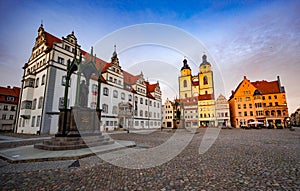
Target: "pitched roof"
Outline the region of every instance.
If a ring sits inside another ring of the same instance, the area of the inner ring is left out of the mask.
[[[251,82],[251,84],[255,86],[262,95],[265,94],[281,93],[280,92],[278,81],[274,81],[268,82],[264,80],[262,81]]]
[[[18,104],[18,100],[20,93],[20,88],[18,87],[12,87],[14,88],[6,87],[1,87],[0,85],[0,102],[5,103],[7,103]],[[6,96],[8,96],[16,98],[16,99],[13,100],[15,101],[8,101],[6,98]]]
[[[102,72],[102,73],[106,72],[108,67],[112,66],[111,65],[111,63],[109,63],[97,57],[96,58],[96,67],[99,71],[101,68]],[[90,60],[91,56],[90,54],[83,50],[81,50],[82,54],[84,55],[86,59],[85,61],[88,62],[86,61]],[[91,58],[94,59],[94,57]]]
[[[157,85],[157,83],[155,84],[150,84],[150,83],[146,81],[145,83],[146,83],[147,92],[154,92]]]
[[[58,38],[47,32],[44,32],[46,41],[46,45],[51,48],[53,47],[54,42],[56,42],[60,43],[61,41],[62,40]]]
[[[135,84],[138,79],[139,79],[140,75],[137,75],[135,76],[123,70],[124,82],[126,84],[131,85]]]
[[[203,95],[199,95],[198,98],[199,101],[204,100],[210,100],[214,99],[214,95],[212,94],[205,94]]]

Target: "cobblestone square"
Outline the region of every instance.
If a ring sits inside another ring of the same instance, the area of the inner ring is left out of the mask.
[[[75,165],[74,160],[37,162],[12,164],[2,160],[0,162],[0,170],[1,174],[0,185],[1,190],[163,190],[283,190],[300,190],[300,175],[299,171],[300,163],[300,129],[296,128],[295,132],[287,129],[262,129],[258,130],[226,129],[222,129],[217,139],[210,149],[205,153],[200,155],[198,151],[205,129],[198,129],[192,140],[182,153],[163,165],[146,169],[128,169],[115,166],[98,158],[97,156],[79,159],[79,164]],[[126,133],[110,135],[114,139],[135,141],[139,147],[154,147],[159,145],[166,141],[174,133],[170,130],[156,131],[149,134]],[[71,164],[76,167],[70,167]]]

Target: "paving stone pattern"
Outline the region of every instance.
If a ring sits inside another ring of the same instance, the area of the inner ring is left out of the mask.
[[[210,149],[202,155],[198,154],[198,149],[204,133],[206,129],[199,129],[192,141],[184,151],[172,160],[160,166],[146,169],[128,169],[114,166],[94,156],[88,158],[80,159],[76,165],[78,167],[71,167],[75,160],[63,161],[55,161],[14,164],[10,164],[4,161],[0,161],[0,190],[7,190],[123,190],[121,191],[134,190],[174,191],[181,190],[235,190],[239,191],[244,190],[300,190],[300,128],[295,131],[289,131],[288,129],[278,130],[274,129],[251,130],[229,129],[221,130],[219,137]],[[111,135],[114,139],[119,139],[135,141],[139,144],[153,147],[158,145],[165,141],[172,135],[171,131],[159,131],[149,134],[119,134]]]

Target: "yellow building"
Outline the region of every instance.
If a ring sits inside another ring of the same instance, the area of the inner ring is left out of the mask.
[[[286,97],[284,88],[281,84],[279,76],[278,76],[276,81],[269,82],[264,80],[262,81],[250,82],[245,75],[243,80],[238,86],[235,91],[232,91],[232,94],[229,100],[231,120],[232,126],[235,127],[250,126],[249,122],[254,122],[254,121],[263,123],[264,126],[271,128],[279,128],[283,127],[288,116],[288,111]]]
[[[180,100],[183,104],[184,110],[190,110],[184,112],[184,118],[186,122],[185,126],[189,127],[202,126],[216,126],[215,102],[214,97],[214,92],[213,73],[211,69],[211,64],[207,60],[207,56],[203,54],[202,58],[202,62],[199,67],[199,71],[197,75],[193,76],[190,68],[188,64],[186,59],[183,60],[183,66],[181,69],[181,74],[179,78],[179,90]],[[197,118],[195,119],[195,115],[197,113]],[[196,126],[195,121],[197,121]]]

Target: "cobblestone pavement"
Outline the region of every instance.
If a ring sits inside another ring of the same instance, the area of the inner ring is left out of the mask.
[[[219,137],[210,149],[202,155],[198,154],[199,145],[206,129],[199,129],[192,141],[181,154],[170,161],[160,166],[146,169],[128,169],[114,166],[106,162],[101,160],[95,156],[79,160],[80,167],[68,167],[75,161],[59,161],[32,163],[10,164],[4,161],[0,161],[0,186],[1,190],[125,190],[159,190],[163,191],[176,190],[292,190],[300,190],[300,127],[294,131],[289,131],[288,129],[278,130],[274,129],[252,130],[229,129],[221,130]],[[117,139],[132,140],[144,145],[152,147],[156,146],[167,140],[173,133],[166,131],[161,132],[160,131],[149,134],[122,134],[110,135]]]

